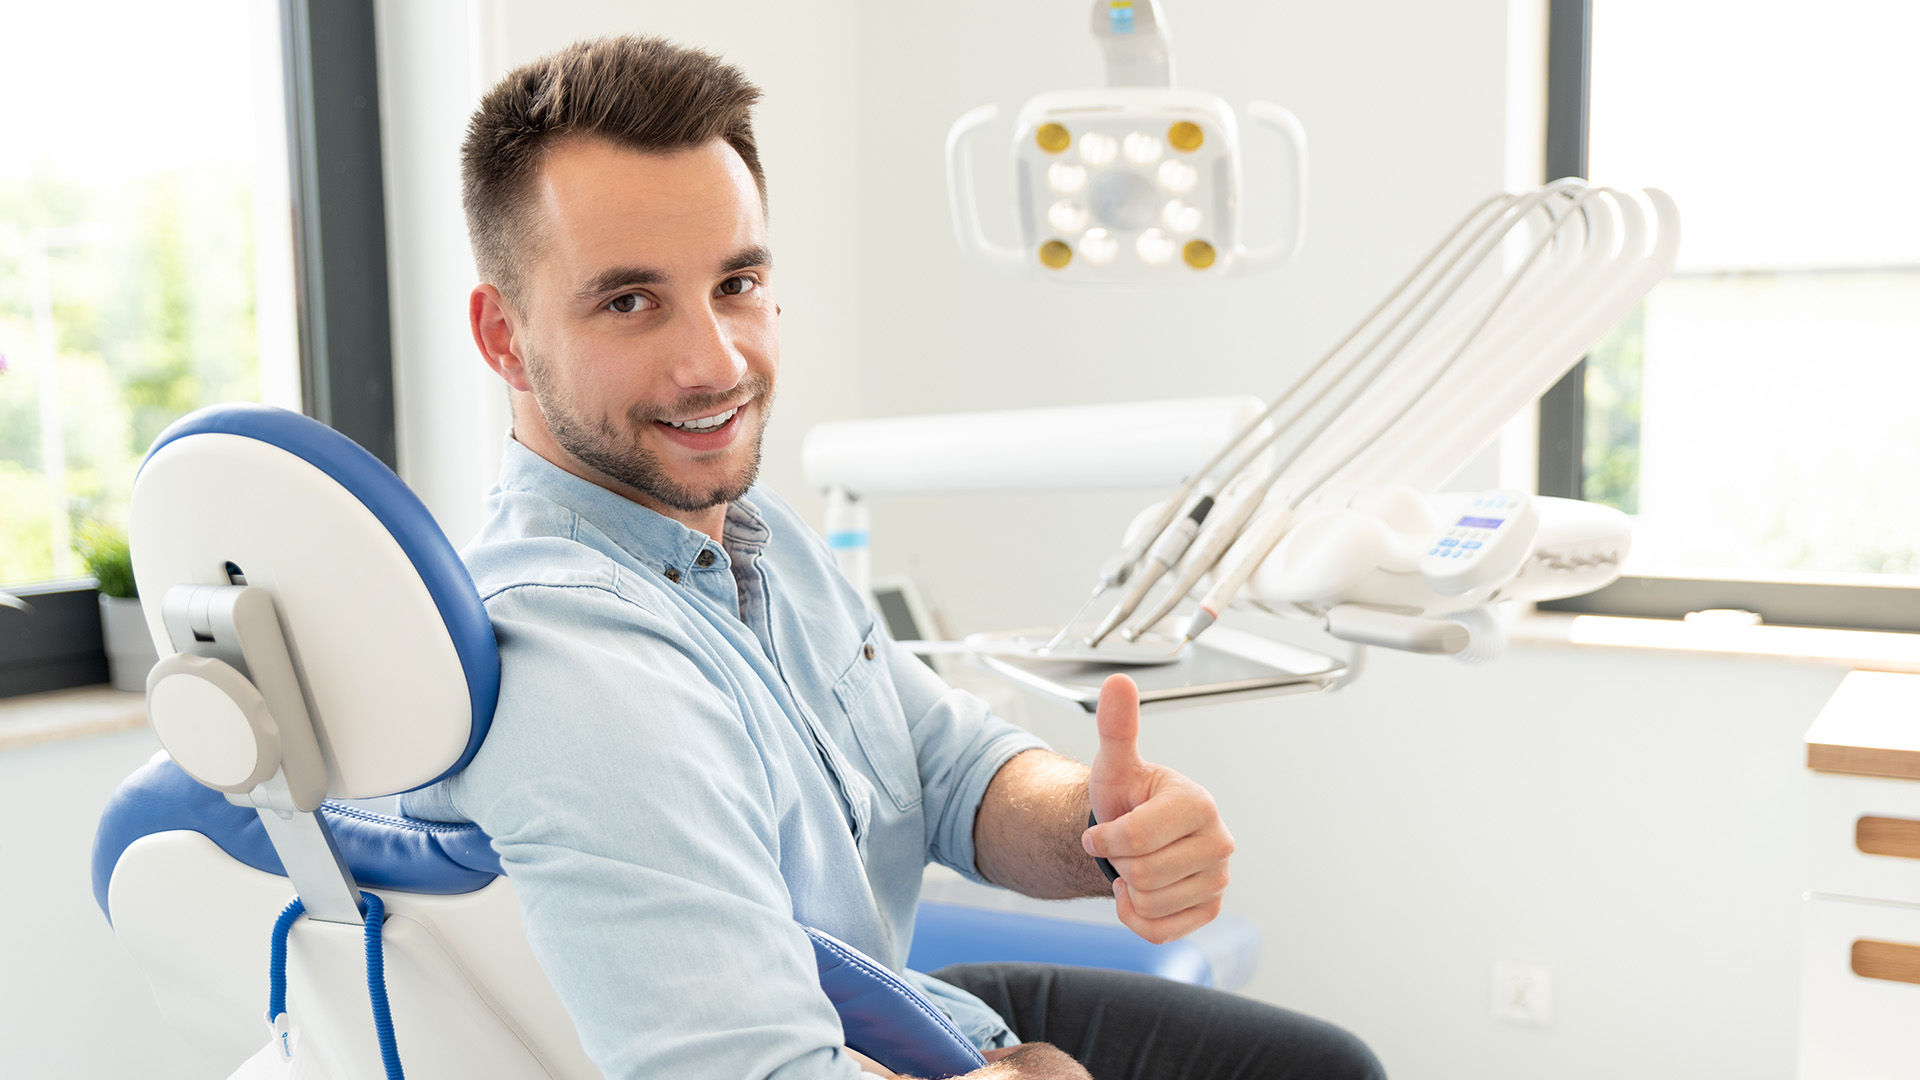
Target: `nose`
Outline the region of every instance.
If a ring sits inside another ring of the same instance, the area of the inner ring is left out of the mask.
[[[735,343],[728,327],[707,304],[688,312],[684,319],[671,370],[675,385],[685,391],[727,391],[739,384],[747,369],[746,359]]]

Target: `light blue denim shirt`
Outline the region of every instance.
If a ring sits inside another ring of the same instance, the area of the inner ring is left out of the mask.
[[[404,799],[410,815],[475,822],[489,834],[516,891],[532,947],[576,1023],[587,1052],[610,1078],[856,1077],[801,922],[842,939],[918,982],[982,1048],[1017,1041],[988,1006],[957,988],[905,970],[924,865],[935,860],[977,880],[971,827],[988,782],[1003,763],[1042,741],[992,715],[978,698],[953,689],[892,641],[837,569],[829,551],[784,502],[759,487],[729,507],[721,543],[563,471],[509,438],[487,525],[464,554],[499,639],[503,682],[487,741],[464,772]]]

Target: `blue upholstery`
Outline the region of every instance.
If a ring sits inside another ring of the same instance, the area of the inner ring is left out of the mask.
[[[173,424],[157,439],[148,457],[173,441],[199,434],[228,434],[259,440],[297,455],[342,485],[385,525],[419,573],[449,632],[469,688],[473,721],[467,745],[458,760],[435,781],[465,768],[487,735],[499,690],[499,658],[491,625],[467,571],[424,506],[390,470],[346,437],[300,414],[256,405],[223,405],[200,410]],[[841,1016],[847,1044],[897,1071],[932,1078],[970,1072],[986,1062],[938,1007],[882,965],[824,933],[804,927],[813,943],[823,988]],[[107,896],[114,868],[126,849],[142,836],[175,831],[200,832],[238,862],[271,874],[285,873],[255,811],[201,785],[162,755],[129,777],[114,794],[100,822],[92,855],[92,883],[96,901],[111,920]],[[320,808],[355,879],[362,887],[428,894],[457,894],[479,890],[503,872],[487,836],[477,827],[396,818],[329,801]],[[955,960],[954,935],[975,932],[1019,952],[998,959],[1030,958],[1178,975],[1179,965],[1139,958],[1156,948],[1129,935],[1119,939],[1099,927],[926,903],[910,964],[925,971]]]
[[[861,952],[820,931],[803,926],[814,945],[821,985],[840,1014],[848,1046],[886,1065],[890,1070],[918,1077],[937,1078],[963,1074],[985,1066],[986,1061],[945,1014],[909,984]]]
[[[113,869],[126,848],[144,835],[170,831],[200,832],[240,863],[279,876],[285,872],[254,809],[230,804],[222,793],[197,783],[169,759],[160,756],[123,781],[108,803],[97,830],[92,856],[92,883],[96,901],[108,918],[108,891]],[[320,808],[347,863],[361,886],[431,894],[452,894],[476,891],[502,872],[488,837],[477,827],[387,817],[329,801]]]
[[[861,952],[820,931],[803,926],[814,946],[821,984],[840,1015],[848,1045],[900,1072],[931,1078],[965,1073],[986,1064],[951,1021],[915,988]],[[255,810],[229,803],[223,794],[201,785],[162,754],[121,783],[102,816],[92,854],[92,883],[97,903],[110,920],[108,892],[114,867],[127,847],[143,836],[172,831],[199,832],[240,863],[275,875],[285,873]],[[360,886],[416,893],[453,894],[479,890],[503,872],[488,838],[477,826],[427,822],[372,813],[329,801],[320,807],[346,862]]]
[[[238,403],[211,406],[187,415],[164,430],[151,447],[146,460],[173,441],[199,434],[226,434],[251,438],[285,450],[318,468],[352,494],[387,528],[420,575],[443,620],[466,677],[472,706],[472,723],[466,748],[456,762],[428,784],[465,769],[485,738],[498,699],[499,659],[491,625],[466,568],[425,506],[389,468],[350,439],[319,422],[295,412],[262,405]]]
[[[1140,972],[1192,984],[1208,986],[1218,985],[1209,957],[1189,940],[1155,946],[1122,927],[923,900],[919,907],[908,966],[918,971],[933,972],[950,964],[993,961],[1034,962]]]

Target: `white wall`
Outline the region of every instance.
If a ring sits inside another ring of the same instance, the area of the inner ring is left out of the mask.
[[[1199,711],[1148,721],[1145,749],[1211,786],[1240,841],[1231,906],[1263,927],[1269,951],[1250,993],[1340,1021],[1370,1041],[1398,1080],[1734,1076],[1783,1080],[1793,1072],[1801,850],[1801,734],[1840,677],[1837,670],[1776,662],[1524,647],[1489,668],[1379,652],[1365,679],[1347,692]],[[1540,110],[1508,93],[1539,94],[1543,5],[1503,0],[1308,5],[1167,0],[1182,82],[1240,102],[1262,96],[1296,111],[1309,133],[1314,165],[1306,251],[1282,273],[1198,291],[1136,294],[1077,291],[997,279],[965,262],[951,242],[943,199],[941,133],[962,110],[992,100],[1008,115],[1032,93],[1100,81],[1099,55],[1084,31],[1084,4],[981,0],[959,20],[946,7],[864,3],[864,403],[876,415],[1235,392],[1269,395],[1341,334],[1471,203],[1502,186],[1538,181]],[[1142,495],[890,499],[874,504],[876,572],[918,574],[961,631],[1055,622],[1075,606]],[[1489,1018],[1490,968],[1495,959],[1549,965],[1556,983],[1556,1019],[1544,1029],[1505,1026]],[[1092,752],[1086,718],[1030,703],[1010,707],[1065,750]],[[1010,187],[999,160],[979,176],[990,226]],[[1259,191],[1247,196],[1258,229]]]
[[[1202,780],[1218,794],[1240,841],[1233,906],[1263,926],[1269,951],[1251,993],[1341,1021],[1369,1040],[1400,1080],[1732,1076],[1782,1080],[1792,1073],[1801,838],[1799,737],[1840,673],[1787,663],[1564,649],[1521,649],[1489,668],[1387,654],[1353,690],[1153,719],[1146,750]],[[965,7],[846,0],[825,6],[441,0],[435,15],[382,8],[388,93],[414,93],[444,126],[454,67],[491,73],[589,33],[654,31],[722,51],[769,91],[759,122],[770,178],[787,362],[764,477],[812,516],[820,504],[800,479],[795,448],[808,425],[827,418],[1235,392],[1269,394],[1342,332],[1465,206],[1499,186],[1526,181],[1539,117],[1509,92],[1538,82],[1538,2],[1381,0],[1360,6],[1168,0],[1183,81],[1236,102],[1263,96],[1297,112],[1313,142],[1313,195],[1305,254],[1279,274],[1185,293],[1113,295],[999,281],[963,262],[948,233],[940,153],[946,124],[969,106],[993,100],[1009,112],[1034,92],[1100,81],[1082,3],[985,0]],[[454,280],[470,270],[451,238],[447,130],[390,122],[390,188],[436,217],[396,225],[396,338],[402,372],[402,467],[459,541],[473,491],[491,477],[499,421],[465,403],[475,370]],[[891,499],[874,506],[878,569],[918,573],[963,631],[1044,622],[1070,611],[1140,495]],[[1496,958],[1549,965],[1555,977],[1556,1020],[1543,1030],[1500,1025],[1488,1018],[1488,969]],[[1066,750],[1091,751],[1085,719],[1029,702],[1011,708]],[[1005,201],[1008,181],[999,169],[981,172],[983,199]],[[1273,221],[1249,195],[1253,229]]]
[[[483,521],[480,502],[497,473],[500,439],[507,426],[504,391],[471,344],[465,299],[475,280],[459,204],[458,146],[477,96],[508,70],[582,38],[619,33],[657,34],[717,52],[742,67],[766,93],[755,120],[773,204],[768,240],[775,255],[775,292],[783,308],[783,376],[767,440],[762,478],[812,518],[823,504],[800,480],[799,439],[816,422],[858,414],[861,323],[859,132],[848,120],[858,114],[860,26],[851,0],[807,5],[736,5],[584,0],[385,0],[378,6],[401,472],[459,546]]]

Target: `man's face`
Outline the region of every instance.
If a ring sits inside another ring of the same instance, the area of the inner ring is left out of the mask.
[[[524,362],[526,381],[553,442],[593,479],[656,509],[699,512],[731,501],[753,484],[778,368],[777,309],[770,288],[771,268],[758,189],[740,157],[722,140],[670,154],[642,154],[585,138],[553,150],[536,188],[534,257],[523,272],[519,316],[511,320],[513,349]],[[527,433],[523,410],[515,431],[527,442]]]

